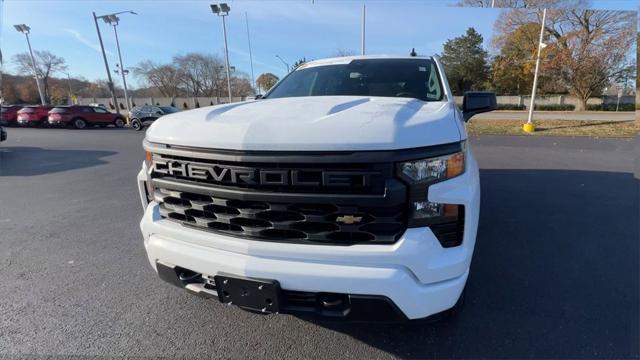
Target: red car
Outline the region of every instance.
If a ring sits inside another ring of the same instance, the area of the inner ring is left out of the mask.
[[[123,127],[125,123],[125,119],[122,115],[110,112],[102,107],[77,105],[71,106],[61,106],[51,109],[48,113],[48,122],[50,125],[63,126],[72,126],[78,129],[84,128],[90,125],[99,125],[103,127],[112,124],[119,128]]]
[[[52,109],[54,106],[44,105],[38,105],[34,106],[29,106],[21,108],[17,113],[17,124],[24,126],[45,126],[47,122],[48,111]]]
[[[17,114],[18,110],[24,106],[16,105],[2,105],[0,108],[0,124],[9,126],[16,125],[17,118]]]

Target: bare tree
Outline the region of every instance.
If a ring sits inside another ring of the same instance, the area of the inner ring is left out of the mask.
[[[163,96],[170,97],[175,97],[179,96],[181,92],[179,87],[180,81],[180,71],[172,64],[159,65],[149,60],[140,63],[135,67],[133,69],[135,75],[143,80],[143,82],[149,86],[152,86],[158,89]]]
[[[224,62],[218,57],[213,55],[196,53],[191,53],[181,56],[177,56],[173,58],[173,65],[178,71],[180,84],[190,96],[218,96],[218,90],[222,84],[221,81],[224,76]]]
[[[493,5],[497,8],[517,8],[521,9],[534,8],[560,8],[558,7],[567,8],[588,8],[590,4],[590,0],[461,0],[455,5],[462,7],[480,7],[489,8]]]
[[[63,58],[55,55],[48,51],[40,51],[36,50],[34,53],[34,57],[36,62],[36,71],[42,82],[45,98],[49,99],[49,79],[55,72],[67,70],[67,66]],[[18,72],[22,74],[33,74],[33,68],[31,58],[27,52],[14,55],[13,60],[14,63],[17,67]]]

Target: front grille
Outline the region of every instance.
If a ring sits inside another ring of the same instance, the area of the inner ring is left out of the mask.
[[[153,199],[160,204],[160,213],[163,218],[179,222],[184,225],[227,235],[260,240],[316,244],[349,245],[366,243],[371,244],[389,244],[395,242],[402,234],[406,228],[406,213],[404,200],[394,204],[366,205],[341,201],[305,202],[288,202],[278,201],[278,195],[272,199],[259,201],[225,198],[220,196],[156,187]]]
[[[156,173],[157,176],[172,180],[196,182],[203,185],[218,186],[240,189],[254,189],[278,193],[323,193],[346,194],[382,194],[385,189],[385,172],[389,170],[388,164],[360,163],[325,164],[321,163],[281,163],[275,162],[265,163],[249,161],[240,163],[235,161],[216,160],[186,157],[163,154],[154,154],[154,161],[166,164],[172,162],[180,162],[203,166],[209,166],[216,171],[221,171],[219,166],[252,174],[252,178],[257,181],[260,177],[259,171],[274,172],[283,171],[287,172],[294,171],[299,182],[307,185],[299,185],[291,183],[279,184],[265,175],[266,184],[261,183],[249,184],[241,181],[231,182],[228,175],[219,180],[212,179],[210,175],[205,178],[194,178],[185,173],[166,174]],[[323,173],[328,171],[343,176],[353,183],[349,186],[310,186],[309,183],[321,183]],[[362,174],[367,174],[367,183],[362,185]]]

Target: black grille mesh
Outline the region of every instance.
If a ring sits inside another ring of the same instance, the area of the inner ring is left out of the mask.
[[[180,222],[185,225],[224,234],[269,241],[340,245],[348,245],[365,243],[376,244],[389,244],[395,242],[402,234],[406,228],[406,218],[404,205],[378,207],[357,205],[329,204],[288,203],[265,201],[249,201],[225,199],[187,192],[159,188],[154,191],[154,198],[160,205],[160,214],[164,218]]]

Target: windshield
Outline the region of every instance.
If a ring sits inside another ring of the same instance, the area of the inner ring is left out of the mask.
[[[174,107],[169,106],[169,107],[164,106],[160,106],[160,109],[166,114],[168,114],[178,112],[178,109]]]
[[[31,113],[36,111],[35,108],[31,107],[25,107],[18,111],[20,112],[23,113]]]
[[[297,97],[304,96],[324,96],[341,95],[394,97],[413,98],[425,101],[439,101],[443,99],[442,88],[435,64],[431,59],[364,59],[354,60],[347,64],[324,65],[298,69],[291,73],[266,95],[265,98]]]
[[[52,113],[63,113],[68,111],[68,108],[64,107],[56,107],[49,111]]]

